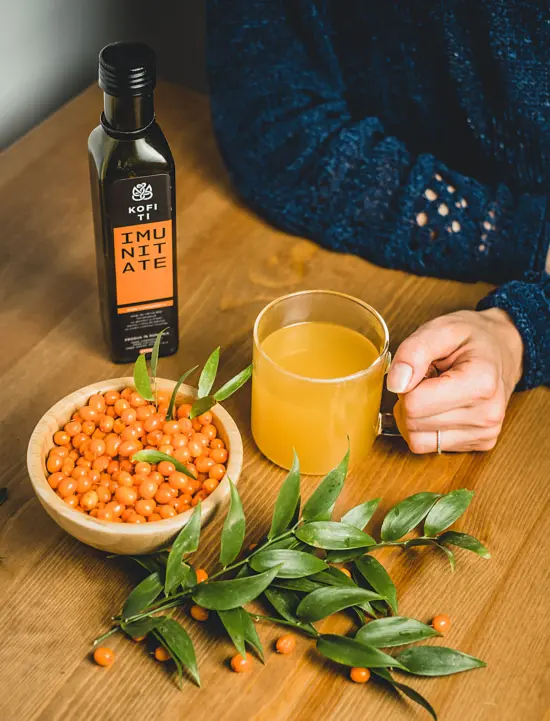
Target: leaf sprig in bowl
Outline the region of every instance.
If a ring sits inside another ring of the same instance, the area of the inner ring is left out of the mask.
[[[265,656],[254,622],[265,621],[278,624],[311,638],[320,654],[341,665],[372,675],[376,681],[394,688],[422,706],[435,720],[437,714],[425,698],[393,675],[443,676],[482,667],[485,662],[447,646],[411,645],[442,634],[423,621],[399,615],[397,588],[386,570],[373,554],[379,549],[390,546],[407,550],[415,545],[427,545],[446,555],[453,571],[456,559],[452,548],[462,548],[487,559],[491,555],[479,540],[465,533],[447,530],[466,510],[474,494],[464,489],[444,494],[423,492],[404,499],[385,515],[379,541],[364,531],[381,499],[366,501],[346,512],[339,521],[332,518],[334,505],[343,487],[347,471],[349,452],[339,465],[326,476],[302,508],[300,501],[300,470],[297,456],[278,494],[269,531],[259,543],[242,554],[246,525],[244,510],[236,488],[231,485],[231,501],[220,539],[219,567],[209,576],[201,569],[200,574],[189,561],[200,545],[200,507],[167,552],[134,558],[149,574],[129,595],[111,630],[95,641],[96,647],[113,633],[122,632],[131,638],[148,636],[172,658],[181,682],[185,670],[196,684],[201,685],[193,643],[181,622],[164,612],[191,607],[191,616],[204,621],[209,613],[217,615],[245,665],[248,661],[247,646],[263,661]],[[339,611],[349,612],[357,624],[353,635],[323,634],[314,624]],[[421,524],[422,532],[418,537],[405,538]],[[268,613],[258,613],[257,604],[264,606]],[[334,567],[335,562],[348,564],[341,568]]]

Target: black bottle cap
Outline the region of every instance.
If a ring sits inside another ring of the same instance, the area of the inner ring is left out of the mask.
[[[114,96],[151,94],[156,84],[156,74],[155,55],[153,50],[145,44],[136,42],[118,42],[104,46],[99,55],[99,86],[105,93]]]

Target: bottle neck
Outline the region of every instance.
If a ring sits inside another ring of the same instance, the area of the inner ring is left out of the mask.
[[[117,97],[104,93],[104,119],[108,127],[113,130],[120,132],[136,132],[148,126],[154,119],[154,102],[152,93],[143,95]]]

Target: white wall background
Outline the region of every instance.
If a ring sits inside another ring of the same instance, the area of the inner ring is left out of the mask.
[[[147,41],[158,51],[159,75],[201,90],[205,88],[203,60],[203,0],[0,0],[0,148],[5,148],[65,102],[96,80],[97,74],[97,55],[103,45],[119,39],[135,39]]]

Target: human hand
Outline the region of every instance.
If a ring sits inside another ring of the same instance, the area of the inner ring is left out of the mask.
[[[429,453],[437,450],[437,430],[441,431],[441,450],[446,451],[487,451],[494,447],[501,429],[509,399],[522,374],[523,343],[519,332],[506,312],[496,307],[482,312],[462,311],[439,317],[423,325],[401,344],[396,353],[387,377],[388,389],[400,395],[393,412],[399,429],[413,453]],[[431,365],[435,366],[440,376],[424,379]]]

